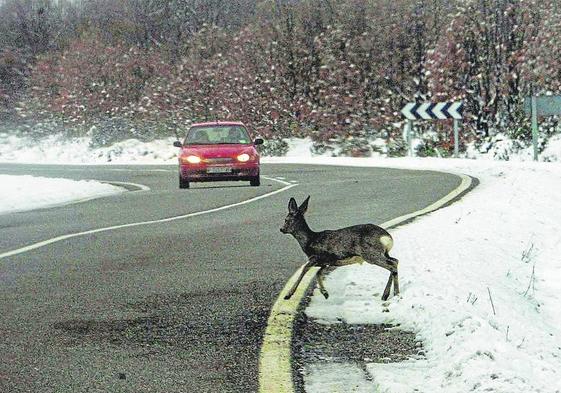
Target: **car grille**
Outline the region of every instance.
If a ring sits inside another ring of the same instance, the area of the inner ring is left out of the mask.
[[[235,161],[231,158],[226,157],[224,158],[209,158],[204,160],[206,163],[213,164],[229,163]]]
[[[190,172],[188,176],[199,177],[207,177],[218,178],[222,177],[243,176],[249,176],[250,174],[250,170],[242,169],[232,169],[232,171],[231,172],[223,173],[213,173],[209,174],[206,170],[195,170],[191,172]]]

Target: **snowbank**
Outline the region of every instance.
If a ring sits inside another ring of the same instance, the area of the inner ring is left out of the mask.
[[[0,175],[0,183],[2,186],[0,189],[0,214],[48,207],[87,200],[99,197],[107,196],[124,192],[123,188],[101,183],[96,181],[75,181],[66,179],[25,176]]]
[[[561,161],[561,135],[556,135],[551,137],[546,148],[542,154],[542,159],[545,161]]]
[[[109,163],[118,164],[176,164],[178,149],[172,146],[175,138],[162,139],[149,142],[143,142],[135,139],[131,139],[116,143],[110,146],[93,148],[89,146],[91,139],[87,137],[70,139],[66,139],[59,135],[52,136],[36,141],[30,139],[0,134],[0,162],[24,163],[61,164],[105,164]]]
[[[291,138],[285,139],[288,145],[288,152],[286,153],[286,157],[293,157],[308,158],[313,156],[311,151],[313,144],[312,139],[308,137],[303,139],[297,138]]]

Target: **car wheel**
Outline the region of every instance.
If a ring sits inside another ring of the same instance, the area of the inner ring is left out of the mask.
[[[252,186],[260,186],[260,176],[258,175],[252,178],[251,177],[250,184]]]
[[[180,176],[179,177],[179,188],[182,189],[188,189],[190,185],[188,180],[184,179]]]

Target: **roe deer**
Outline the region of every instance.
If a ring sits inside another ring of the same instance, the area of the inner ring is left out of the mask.
[[[327,300],[329,295],[324,286],[324,278],[325,270],[329,267],[336,267],[365,262],[383,267],[391,272],[381,299],[387,301],[393,281],[394,295],[399,295],[398,270],[398,260],[388,255],[393,245],[393,240],[390,234],[384,229],[378,226],[371,224],[356,225],[336,230],[327,230],[319,232],[315,232],[310,229],[305,220],[304,215],[307,209],[310,196],[305,200],[299,208],[295,199],[290,197],[288,207],[289,211],[284,224],[280,231],[286,234],[291,234],[297,240],[308,259],[298,279],[284,299],[289,299],[293,294],[307,271],[314,266],[320,267],[317,277],[320,291]]]

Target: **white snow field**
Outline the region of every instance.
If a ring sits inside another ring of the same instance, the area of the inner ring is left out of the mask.
[[[367,365],[369,378],[358,365],[335,363],[309,364],[305,367],[306,392],[469,392],[561,392],[561,163],[561,140],[555,138],[544,155],[551,163],[522,162],[530,155],[509,161],[451,159],[377,158],[348,158],[312,157],[309,150],[310,141],[289,140],[290,152],[284,157],[261,159],[265,163],[289,163],[430,169],[467,174],[478,178],[481,184],[454,204],[390,231],[396,241],[391,254],[400,260],[401,295],[382,303],[380,296],[387,279],[387,271],[367,264],[338,268],[325,281],[331,297],[326,301],[316,290],[306,313],[322,323],[380,323],[397,324],[416,333],[424,345],[425,357],[399,363]],[[146,143],[130,140],[103,149],[89,150],[87,140],[73,144],[55,140],[30,149],[16,138],[7,144],[0,144],[0,162],[100,163],[176,163],[176,149],[171,146],[173,139]],[[9,200],[32,200],[48,194],[39,184],[40,178],[28,178],[32,183],[29,190],[21,192]],[[83,182],[57,183],[50,179],[48,189],[65,194]],[[0,207],[8,206],[6,196],[0,194]]]
[[[0,214],[50,207],[83,201],[99,197],[107,196],[120,193],[126,191],[123,188],[94,181],[77,181],[59,178],[36,177],[27,175],[22,176],[6,175],[0,174],[0,183],[2,186],[0,189]]]

